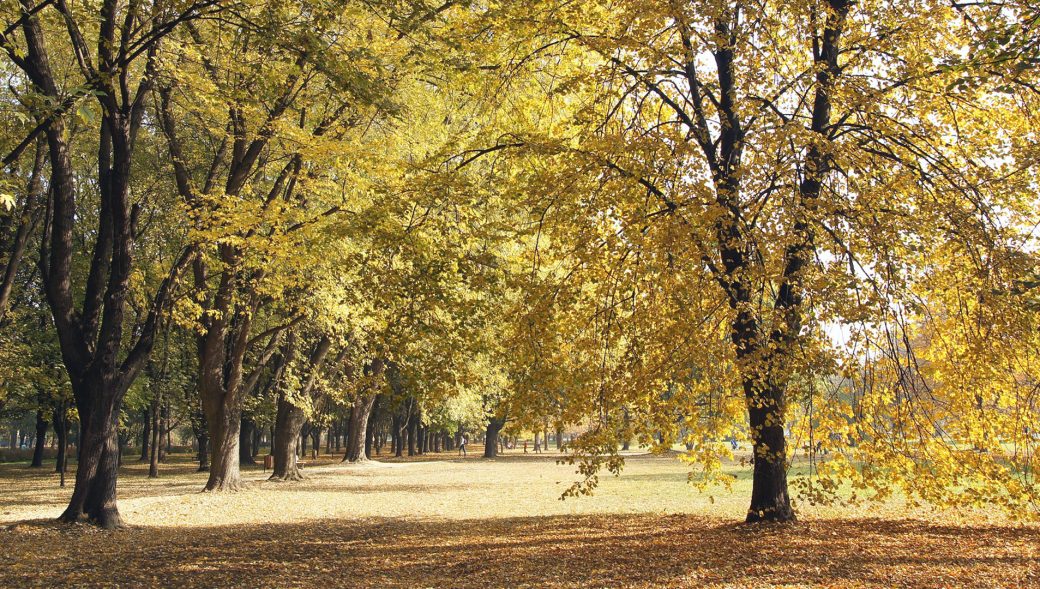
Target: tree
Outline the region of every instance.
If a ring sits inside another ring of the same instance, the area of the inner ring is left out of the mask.
[[[924,290],[919,279],[943,259],[940,243],[967,252],[1021,241],[1022,186],[1003,173],[1026,165],[1012,144],[982,130],[993,122],[971,104],[999,104],[1015,127],[1024,123],[1014,107],[994,94],[996,83],[960,84],[961,72],[980,66],[964,58],[975,34],[954,7],[938,1],[927,6],[833,0],[799,5],[721,1],[677,3],[526,2],[502,8],[493,15],[504,33],[533,38],[517,59],[493,67],[541,81],[550,67],[560,108],[545,114],[537,129],[513,133],[522,140],[502,146],[522,171],[510,188],[528,194],[536,283],[545,283],[545,296],[526,317],[542,330],[562,328],[571,364],[583,367],[572,403],[596,418],[585,445],[592,463],[616,446],[616,422],[627,408],[645,408],[649,424],[674,423],[674,398],[686,399],[687,424],[701,423],[698,394],[659,398],[663,391],[684,391],[691,365],[720,374],[721,417],[732,417],[732,394],[742,397],[754,453],[754,483],[747,521],[794,519],[787,483],[789,405],[819,398],[808,386],[817,370],[828,370],[861,350],[832,341],[828,331],[841,324],[867,333],[916,307]],[[724,449],[698,454],[709,467]],[[979,162],[967,152],[1001,156]],[[956,128],[954,143],[943,136]]]
[[[213,1],[184,4],[103,2],[95,12],[71,9],[64,1],[37,3],[26,0],[14,11],[6,10],[5,31],[1,43],[10,62],[25,76],[33,97],[29,108],[38,125],[19,146],[30,145],[38,135],[46,138],[50,171],[45,251],[41,254],[41,274],[80,417],[80,458],[73,495],[62,521],[88,519],[108,529],[121,523],[115,499],[118,458],[118,418],[122,399],[147,357],[178,278],[195,254],[189,247],[170,266],[168,274],[153,291],[150,306],[138,325],[128,325],[127,306],[142,204],[132,202],[130,188],[136,142],[155,72],[154,60],[160,42],[173,28],[212,9]],[[83,283],[82,303],[76,307],[77,247],[72,238],[85,217],[77,208],[77,194],[66,114],[90,96],[102,112],[97,125],[97,216],[97,224]],[[55,51],[75,58],[73,72],[56,71]],[[134,334],[128,345],[123,334]]]

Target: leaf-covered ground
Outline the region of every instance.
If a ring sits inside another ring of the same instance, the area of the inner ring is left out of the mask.
[[[1040,527],[1017,525],[983,514],[913,512],[894,503],[845,511],[804,506],[799,523],[786,526],[747,527],[737,524],[746,496],[746,482],[737,468],[733,493],[717,493],[713,502],[688,487],[684,467],[669,458],[632,456],[621,479],[606,479],[595,497],[561,502],[558,493],[573,479],[572,467],[555,465],[551,457],[529,455],[489,461],[443,457],[429,462],[405,461],[354,467],[330,463],[308,467],[309,480],[296,484],[266,483],[261,471],[247,471],[252,489],[231,495],[199,494],[203,478],[186,464],[166,466],[160,480],[148,480],[138,464],[128,464],[121,482],[121,510],[130,527],[113,532],[52,523],[70,489],[57,489],[53,477],[18,465],[0,466],[0,587],[69,585],[300,587],[587,587],[768,587],[1040,587]]]

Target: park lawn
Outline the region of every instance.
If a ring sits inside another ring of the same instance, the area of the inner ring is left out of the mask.
[[[515,452],[494,460],[479,459],[479,446],[465,459],[447,454],[382,461],[354,467],[327,456],[305,467],[308,480],[298,483],[270,483],[260,468],[245,471],[252,488],[235,494],[199,494],[205,480],[185,456],[175,456],[157,481],[148,479],[146,466],[128,461],[120,480],[120,507],[128,528],[108,533],[85,527],[53,524],[72,488],[58,489],[57,475],[28,469],[24,464],[0,465],[0,586],[107,585],[142,586],[531,587],[620,586],[747,587],[770,586],[823,587],[1040,587],[1040,526],[1012,524],[997,514],[910,509],[900,501],[846,509],[799,505],[800,522],[781,526],[748,527],[740,524],[751,489],[747,469],[735,463],[725,467],[735,477],[731,491],[696,492],[687,482],[688,468],[670,456],[631,455],[620,479],[605,475],[595,496],[560,501],[560,493],[575,480],[574,467],[556,464],[556,453],[538,455]]]

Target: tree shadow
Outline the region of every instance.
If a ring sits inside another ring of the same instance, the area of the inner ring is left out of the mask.
[[[793,585],[805,586],[942,587],[1040,586],[1040,529],[1033,527],[935,525],[915,520],[819,520],[779,526],[746,526],[698,516],[608,515],[447,520],[374,518],[325,520],[302,523],[183,528],[133,527],[109,533],[39,521],[20,522],[12,529],[0,528],[0,540],[7,548],[0,556],[0,586],[38,586],[93,584],[207,586],[323,586],[362,587],[467,586],[515,587],[636,586],[699,587]]]

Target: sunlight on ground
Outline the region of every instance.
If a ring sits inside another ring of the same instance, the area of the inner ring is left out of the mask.
[[[515,454],[485,461],[474,451],[465,459],[446,454],[350,466],[328,456],[305,468],[308,479],[299,483],[270,483],[261,469],[247,469],[248,490],[232,494],[200,493],[205,479],[183,455],[163,468],[160,480],[148,480],[146,465],[128,461],[120,481],[120,508],[129,528],[106,534],[89,527],[53,524],[72,488],[58,489],[56,475],[10,464],[0,466],[0,538],[8,548],[0,560],[0,586],[46,586],[56,584],[109,584],[195,586],[446,586],[741,586],[832,586],[1013,587],[1040,586],[1040,528],[1000,522],[998,516],[910,511],[895,503],[849,509],[801,506],[798,524],[765,528],[740,525],[751,487],[745,467],[728,465],[735,479],[732,491],[716,490],[713,501],[687,484],[688,469],[672,457],[630,454],[621,478],[605,476],[595,496],[560,501],[560,494],[575,478],[574,467],[555,464],[556,454]]]
[[[749,468],[734,463],[726,468],[735,477],[732,491],[720,488],[702,493],[687,482],[689,469],[673,457],[630,452],[620,478],[604,472],[594,496],[560,500],[561,493],[576,480],[575,466],[555,464],[559,454],[509,454],[493,460],[480,459],[479,446],[465,459],[448,453],[407,460],[373,461],[362,465],[341,464],[336,457],[325,456],[304,470],[308,480],[297,483],[269,482],[261,468],[245,470],[242,477],[252,483],[249,490],[234,494],[200,494],[206,475],[196,472],[186,456],[178,456],[173,465],[163,465],[159,480],[147,479],[147,466],[128,460],[119,483],[120,507],[124,520],[132,525],[181,527],[266,522],[292,522],[328,518],[401,517],[463,519],[617,513],[671,514],[678,513],[709,515],[736,522],[742,520],[750,493]],[[0,465],[0,522],[57,517],[71,493],[71,485],[59,489],[57,475],[30,471],[23,466]],[[909,510],[896,501],[847,509],[799,505],[801,517],[935,517],[929,510]],[[944,512],[943,520],[965,519],[976,521],[981,515]]]

